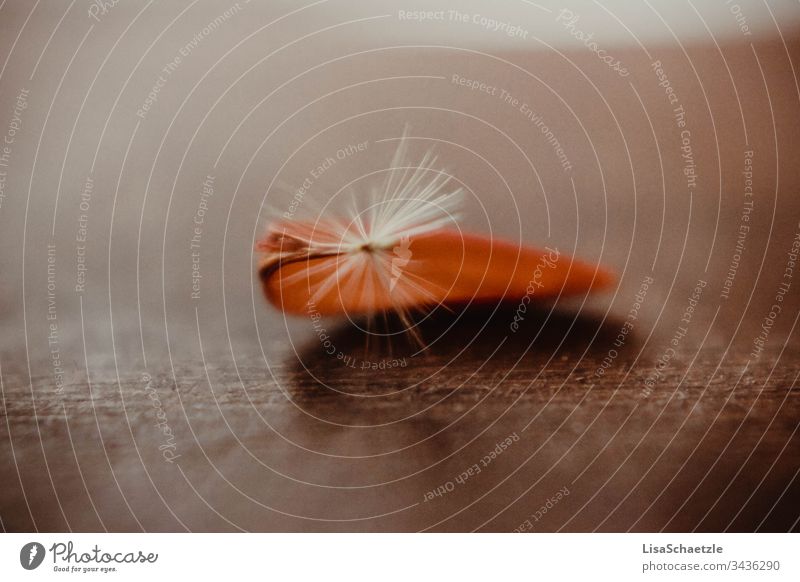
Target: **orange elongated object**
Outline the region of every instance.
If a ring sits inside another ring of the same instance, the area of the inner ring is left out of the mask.
[[[465,232],[456,228],[461,189],[447,192],[445,187],[452,176],[434,168],[436,159],[429,150],[417,165],[406,164],[407,140],[404,134],[394,155],[383,186],[372,190],[371,200],[359,212],[356,203],[346,217],[327,209],[311,219],[295,219],[293,210],[269,225],[267,235],[257,246],[263,255],[258,265],[266,298],[277,307],[290,314],[369,314],[394,310],[404,318],[408,311],[452,304],[529,301],[584,292],[611,285],[613,278],[607,271],[562,255],[557,249],[538,249]]]
[[[519,302],[526,296],[532,301],[584,292],[609,286],[614,280],[608,271],[572,259],[551,248],[538,249],[449,229],[438,229],[382,246],[370,245],[332,250],[330,254],[310,251],[295,244],[296,238],[275,233],[288,225],[273,225],[273,235],[259,246],[267,255],[260,263],[260,274],[265,295],[272,304],[290,314],[307,314],[310,308],[323,315],[348,314],[353,315],[393,310],[399,311],[453,304],[499,302]],[[311,231],[315,228],[308,225],[289,225],[296,234],[299,227]]]

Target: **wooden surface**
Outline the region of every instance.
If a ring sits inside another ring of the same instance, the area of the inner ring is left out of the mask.
[[[631,343],[601,380],[594,375],[618,329],[568,315],[553,316],[541,329],[534,319],[531,332],[502,341],[502,352],[487,360],[502,339],[493,331],[475,334],[484,317],[475,317],[442,336],[442,347],[425,356],[407,357],[408,366],[383,373],[358,373],[320,356],[312,344],[303,368],[293,353],[271,362],[269,372],[259,358],[208,357],[206,362],[154,373],[153,384],[174,434],[178,458],[168,463],[157,448],[168,442],[156,427],[157,414],[141,378],[114,378],[112,362],[93,365],[91,391],[84,381],[66,386],[63,398],[54,396],[46,380],[34,379],[35,412],[24,372],[4,371],[4,405],[14,450],[5,442],[3,521],[8,530],[230,530],[303,531],[470,530],[510,531],[521,526],[534,531],[752,531],[784,531],[798,527],[798,419],[797,368],[782,364],[775,349],[749,366],[739,350],[720,361],[720,347],[688,348],[651,395],[641,392],[647,369],[634,361],[647,357]],[[520,438],[484,466],[481,462],[497,444],[513,433]],[[536,512],[565,486],[570,494],[536,521]],[[362,337],[332,336],[360,358]],[[449,483],[453,489],[441,496],[428,493]],[[477,463],[482,472],[456,480]],[[432,324],[424,329],[428,335],[441,330]],[[785,347],[796,355],[796,341]]]

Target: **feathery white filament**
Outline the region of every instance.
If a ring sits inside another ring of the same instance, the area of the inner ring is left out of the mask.
[[[451,175],[435,168],[437,159],[429,149],[416,166],[408,162],[408,137],[406,128],[392,159],[383,184],[372,189],[365,205],[360,208],[355,194],[351,193],[350,206],[344,215],[333,215],[328,211],[312,220],[281,220],[271,225],[265,249],[278,261],[315,257],[330,256],[331,260],[316,264],[286,278],[287,283],[315,279],[310,300],[316,302],[335,289],[340,293],[374,295],[376,283],[391,297],[396,309],[405,322],[405,306],[415,303],[414,296],[432,297],[414,276],[404,269],[413,259],[413,237],[439,229],[457,220],[457,208],[461,200],[462,189],[447,190]]]

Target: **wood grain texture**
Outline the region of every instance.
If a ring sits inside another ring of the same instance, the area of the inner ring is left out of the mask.
[[[85,381],[69,385],[62,396],[54,395],[46,379],[35,378],[30,391],[23,373],[4,369],[5,417],[14,442],[13,456],[4,454],[6,482],[2,515],[6,529],[91,530],[335,531],[464,530],[512,531],[528,519],[534,531],[687,531],[783,531],[796,527],[798,490],[797,373],[774,350],[746,367],[742,351],[728,353],[721,367],[721,348],[686,349],[656,390],[644,397],[642,389],[646,369],[639,369],[632,359],[649,357],[631,342],[601,379],[595,375],[617,330],[591,319],[537,313],[524,334],[503,341],[497,324],[478,334],[489,313],[472,314],[441,336],[442,347],[425,356],[394,353],[414,363],[385,372],[355,371],[320,354],[312,343],[300,359],[290,352],[267,367],[256,357],[207,357],[207,362],[153,374],[152,384],[175,435],[175,462],[166,462],[158,448],[167,442],[155,425],[159,420],[143,379],[124,376],[117,383],[110,362],[94,364],[91,391]],[[363,357],[363,336],[346,330],[333,335],[338,345]],[[570,493],[536,521],[532,516],[565,486]],[[482,466],[497,444],[515,433],[520,439]],[[427,336],[440,334],[451,323],[445,317],[424,327]],[[441,496],[428,493],[449,483],[454,487]],[[456,480],[477,463],[481,473]],[[502,352],[486,360],[502,340]],[[785,347],[796,355],[796,342]],[[507,321],[507,311],[494,315]]]

